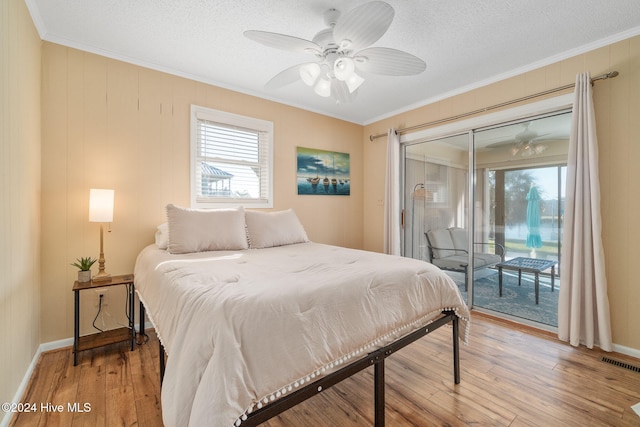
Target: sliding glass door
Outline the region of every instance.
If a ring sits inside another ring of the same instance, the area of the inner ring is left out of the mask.
[[[404,145],[404,255],[432,262],[445,270],[456,282],[470,305],[496,314],[557,327],[557,299],[559,283],[566,161],[571,112],[564,111],[483,128],[471,129],[464,133]],[[438,259],[465,254],[466,260],[458,258]]]
[[[468,134],[462,134],[406,146],[404,152],[405,187],[404,255],[409,257],[431,261],[431,256],[426,233],[431,230],[455,227],[468,228]]]

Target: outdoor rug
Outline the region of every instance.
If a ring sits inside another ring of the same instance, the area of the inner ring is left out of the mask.
[[[535,280],[533,274],[522,273],[522,285],[518,287],[518,279],[517,272],[503,271],[503,295],[499,298],[498,285],[498,271],[487,269],[483,271],[476,272],[475,285],[474,306],[493,311],[506,314],[550,326],[557,327],[557,313],[559,286],[559,279],[555,279],[555,290],[551,293],[550,278],[546,276],[540,276],[539,304],[535,305]],[[464,274],[448,272],[458,285],[464,299],[467,300],[467,294],[464,290]]]

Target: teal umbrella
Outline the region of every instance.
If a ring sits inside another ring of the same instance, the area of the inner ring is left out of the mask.
[[[527,207],[526,223],[528,231],[526,241],[526,247],[533,248],[538,248],[542,247],[542,242],[539,229],[541,217],[540,212],[540,206],[539,202],[541,199],[536,186],[531,186],[530,190],[527,195],[526,198],[528,202]]]

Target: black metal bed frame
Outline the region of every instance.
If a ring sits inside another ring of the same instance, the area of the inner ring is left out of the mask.
[[[442,312],[442,315],[427,325],[387,345],[368,354],[364,357],[305,386],[299,388],[271,403],[247,415],[247,419],[242,421],[242,426],[253,427],[270,419],[325,390],[347,378],[373,365],[374,369],[374,413],[375,427],[385,427],[385,369],[384,362],[387,357],[399,350],[430,333],[451,322],[453,333],[453,357],[454,379],[455,384],[460,384],[459,349],[459,320],[454,311],[447,310]],[[166,351],[159,341],[160,382],[162,385],[165,369]],[[145,306],[140,301],[140,330],[143,335],[145,328]]]

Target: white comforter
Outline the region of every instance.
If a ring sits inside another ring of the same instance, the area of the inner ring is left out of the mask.
[[[174,256],[152,244],[140,253],[135,266],[135,287],[169,356],[162,389],[163,420],[166,426],[237,426],[246,414],[324,373],[412,331],[433,319],[444,309],[454,309],[461,319],[461,336],[466,343],[468,311],[453,281],[433,265],[417,260],[312,243],[304,243],[273,248],[230,252],[206,252]]]

